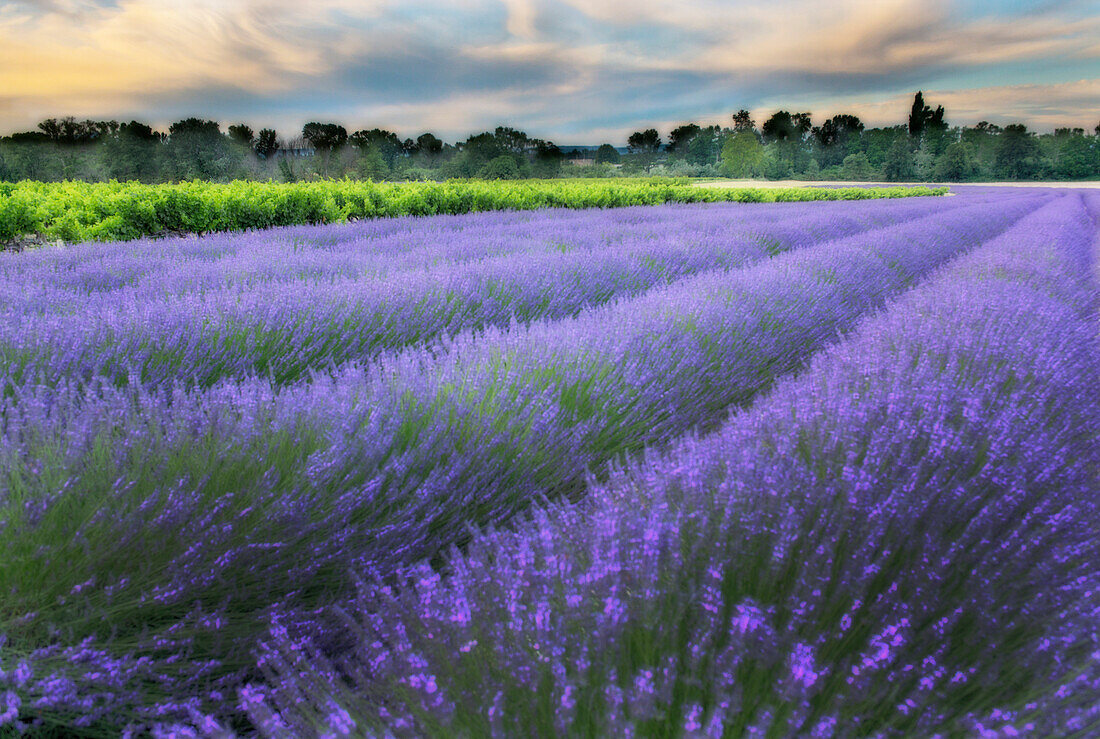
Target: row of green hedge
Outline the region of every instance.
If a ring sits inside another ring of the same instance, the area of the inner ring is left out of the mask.
[[[692,187],[685,179],[603,180],[468,181],[380,183],[348,180],[289,183],[238,181],[223,184],[200,181],[154,185],[136,183],[36,182],[0,183],[0,243],[32,233],[67,242],[125,240],[172,232],[198,233],[265,228],[274,226],[339,222],[351,219],[413,215],[452,214],[492,210],[525,210],[549,207],[581,208],[650,205],[672,202],[759,202],[858,199],[946,194],[947,188],[907,187],[877,188],[756,188],[728,189]]]

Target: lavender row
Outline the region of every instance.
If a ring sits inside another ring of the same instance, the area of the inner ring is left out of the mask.
[[[915,203],[884,212],[870,207],[786,213],[790,218],[746,217],[742,211],[671,208],[658,219],[644,216],[639,224],[614,211],[579,225],[577,216],[552,227],[534,228],[524,243],[537,246],[498,256],[442,265],[432,269],[397,269],[380,277],[284,282],[164,297],[181,268],[169,260],[165,276],[152,278],[139,290],[112,290],[82,297],[64,287],[47,286],[25,305],[21,320],[0,323],[0,352],[10,376],[40,383],[105,376],[122,383],[134,376],[151,385],[179,379],[206,387],[221,378],[269,375],[279,384],[295,382],[314,369],[325,369],[418,343],[429,343],[463,331],[571,316],[590,306],[629,296],[692,274],[743,267],[773,254],[946,210],[938,201]],[[472,229],[467,241],[449,245],[450,253],[475,253],[484,246],[482,229]],[[266,245],[248,256],[252,263],[273,262],[271,248]],[[572,239],[571,247],[546,251],[546,244],[561,244]],[[57,310],[60,306],[80,306],[71,316]],[[294,271],[293,261],[276,269]]]
[[[341,618],[289,619],[279,625],[261,662],[268,682],[241,692],[241,705],[267,733],[337,731],[419,734],[772,736],[1093,735],[1100,727],[1100,647],[1095,626],[1100,616],[1100,500],[1100,341],[1097,330],[1097,286],[1090,276],[1100,245],[1077,195],[1060,198],[901,299],[749,410],[734,416],[712,436],[682,440],[669,451],[633,462],[591,490],[585,506],[543,508],[516,531],[483,533],[447,562],[445,578],[426,565],[408,570],[399,588],[371,581]]]
[[[695,277],[571,319],[459,338],[442,358],[418,349],[278,391],[260,379],[218,384],[205,391],[69,384],[18,387],[0,409],[4,422],[0,491],[5,507],[0,547],[11,566],[0,571],[0,587],[15,618],[1,629],[22,636],[17,648],[27,655],[47,642],[57,645],[40,660],[57,665],[67,658],[50,625],[63,622],[70,639],[114,637],[82,649],[91,663],[111,659],[121,677],[104,683],[104,671],[69,672],[73,695],[103,693],[102,715],[117,715],[134,680],[168,693],[214,685],[195,699],[205,705],[222,701],[273,610],[319,604],[348,591],[347,567],[384,571],[431,555],[464,538],[470,526],[501,523],[539,498],[578,494],[585,473],[619,455],[720,419],[730,404],[747,402],[872,310],[942,263],[994,236],[1044,201],[1045,196],[953,211],[777,257],[751,269]],[[40,712],[57,717],[73,704],[31,689]],[[127,663],[113,646],[116,641],[135,657]]]
[[[424,269],[500,255],[605,248],[627,240],[652,239],[689,243],[700,230],[693,222],[701,212],[710,216],[708,226],[718,223],[732,227],[799,219],[809,214],[844,216],[854,212],[869,220],[880,213],[885,224],[897,213],[930,212],[989,197],[979,194],[957,198],[879,201],[877,210],[856,202],[697,205],[676,205],[608,210],[471,213],[458,216],[375,220],[327,226],[277,228],[256,232],[106,244],[87,244],[65,249],[47,249],[20,255],[0,254],[0,305],[19,305],[21,310],[76,310],[102,293],[156,297],[289,281],[330,281],[343,278],[375,277],[403,269]],[[72,293],[69,302],[60,301],[66,291]]]

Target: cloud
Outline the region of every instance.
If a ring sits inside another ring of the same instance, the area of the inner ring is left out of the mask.
[[[45,115],[137,117],[156,122],[187,113],[295,128],[307,119],[336,119],[352,127],[384,124],[456,135],[505,122],[547,137],[619,136],[654,122],[724,118],[735,108],[769,106],[821,110],[845,105],[898,121],[893,108],[918,88],[942,90],[949,115],[993,119],[1017,113],[1034,126],[1063,125],[1054,118],[1075,115],[1074,105],[1097,107],[1095,95],[1071,65],[1086,66],[1100,58],[1100,20],[1076,2],[1042,2],[1025,10],[990,14],[944,0],[777,0],[767,3],[696,0],[674,3],[649,0],[323,0],[46,0],[12,0],[0,6],[0,129],[31,125]],[[1046,70],[1030,85],[975,87],[966,83],[968,73],[995,80],[1023,63]]]
[[[1074,126],[1092,129],[1100,118],[1100,78],[1052,84],[1024,84],[953,89],[945,88],[924,88],[923,94],[930,106],[943,105],[950,125],[971,125],[984,120],[1000,125],[1024,122],[1034,130],[1050,130],[1054,128]],[[906,121],[913,98],[912,91],[875,100],[854,98],[806,99],[803,106],[794,106],[815,111],[814,120],[819,121],[838,113],[854,113],[871,126],[896,125]],[[754,112],[766,116],[766,110],[762,109]]]
[[[534,0],[503,0],[507,13],[506,27],[508,32],[515,37],[526,40],[534,39],[536,35],[536,9]]]

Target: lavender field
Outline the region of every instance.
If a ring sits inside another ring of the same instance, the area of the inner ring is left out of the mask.
[[[0,257],[0,736],[570,736],[1098,736],[1100,721],[1100,190],[961,188],[951,197],[757,204],[716,203],[401,218],[180,239],[101,243]]]

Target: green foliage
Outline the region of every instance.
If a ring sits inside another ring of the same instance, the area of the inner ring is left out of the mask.
[[[135,180],[148,181],[156,178],[158,171],[158,141],[141,135],[141,131],[132,134],[130,129],[124,128],[118,135],[108,137],[100,144],[99,149],[102,170],[107,178],[118,180]]]
[[[1100,146],[1090,140],[1083,135],[1075,133],[1062,137],[1058,144],[1057,159],[1055,171],[1058,177],[1071,180],[1080,179],[1087,179],[1095,173],[1100,172]]]
[[[1005,126],[999,139],[995,157],[995,166],[998,176],[1010,179],[1026,179],[1034,177],[1038,172],[1039,166],[1038,159],[1039,147],[1033,135],[1027,131],[1026,126],[1019,124]]]
[[[36,222],[32,199],[21,193],[17,195],[9,192],[0,194],[0,240],[10,240],[35,230]]]
[[[68,242],[92,240],[123,240],[170,232],[200,233],[300,224],[331,223],[348,219],[512,209],[615,207],[681,202],[812,200],[943,194],[926,188],[848,189],[795,188],[762,190],[698,188],[683,180],[655,178],[627,180],[609,179],[580,180],[468,181],[381,183],[345,180],[282,183],[238,181],[222,184],[197,181],[174,184],[147,185],[133,182],[86,183],[82,182],[45,183],[29,181],[0,185],[0,240],[10,240],[32,232]],[[516,163],[506,155],[490,162],[502,176]],[[283,159],[288,178],[294,176],[290,163]]]
[[[372,146],[368,146],[363,150],[356,166],[356,172],[360,178],[369,180],[378,181],[385,179],[391,170],[381,152],[376,148]]]
[[[604,143],[596,151],[594,160],[596,164],[616,164],[620,162],[621,156],[617,149],[610,144]]]
[[[779,143],[774,142],[765,146],[760,161],[759,169],[760,175],[768,179],[776,180],[790,177],[792,172],[791,162]]]
[[[518,175],[518,168],[513,157],[506,155],[501,155],[496,157],[483,166],[479,171],[478,176],[483,179],[497,180],[502,179],[515,179]]]
[[[888,181],[907,181],[914,178],[916,169],[915,160],[908,139],[903,136],[897,136],[886,153],[882,166],[883,173]]]
[[[310,122],[305,125],[302,130],[302,137],[314,147],[319,150],[328,150],[337,149],[345,145],[348,141],[348,135],[346,129],[338,124]]]
[[[230,176],[232,167],[232,154],[229,140],[221,134],[218,124],[213,121],[190,118],[172,124],[169,129],[169,135],[164,154],[167,173],[171,179],[181,180],[194,179],[220,179]]]
[[[863,123],[858,117],[848,114],[841,114],[828,119],[820,126],[812,129],[816,149],[815,153],[819,166],[831,166],[841,164],[846,156],[859,152],[860,137],[865,127]]]
[[[933,143],[926,139],[922,141],[914,156],[914,161],[916,177],[920,180],[927,181],[933,179],[936,160],[936,152]]]
[[[872,179],[875,174],[866,155],[861,152],[849,155],[844,158],[841,167],[842,175],[845,179],[857,181],[866,181]]]
[[[723,173],[718,166],[712,163],[708,164],[697,164],[688,159],[670,159],[664,164],[655,165],[649,168],[649,172],[652,176],[698,178],[722,178]]]
[[[922,90],[915,94],[908,121],[908,129],[911,136],[919,138],[926,133],[946,130],[947,124],[944,118],[945,112],[943,106],[939,106],[934,110],[924,102]]]
[[[245,124],[229,125],[228,132],[230,139],[239,144],[250,148],[255,140],[255,136],[253,130]]]
[[[381,158],[387,172],[393,167],[396,161],[404,152],[402,143],[396,133],[376,128],[368,130],[360,130],[353,133],[348,137],[348,143],[354,147],[363,151],[373,151]]]
[[[660,150],[661,144],[661,139],[659,133],[654,129],[646,129],[648,130],[632,133],[628,138],[628,146],[631,152],[641,154],[654,155]]]
[[[265,159],[277,150],[278,146],[277,141],[277,135],[275,129],[266,128],[260,130],[256,142],[254,149],[255,153],[261,158]]]
[[[949,145],[935,163],[934,172],[934,179],[942,181],[965,181],[972,178],[977,171],[977,164],[973,156],[969,145],[960,141]]]
[[[762,125],[761,132],[766,143],[786,141],[796,143],[801,142],[804,136],[812,130],[811,113],[805,112],[792,114],[787,111],[777,111]]]
[[[287,183],[293,183],[297,181],[297,176],[294,170],[292,162],[288,158],[284,158],[279,161],[279,170],[284,182]]]
[[[727,136],[718,126],[709,126],[702,129],[687,142],[685,156],[688,162],[697,165],[717,165],[720,158],[720,152]]]
[[[504,125],[450,145],[429,132],[402,141],[397,133],[377,128],[358,130],[350,134],[340,124],[311,122],[302,129],[302,136],[282,144],[290,149],[314,149],[303,153],[307,158],[286,161],[279,154],[280,143],[273,128],[254,131],[245,124],[230,125],[224,135],[216,121],[190,118],[172,124],[167,135],[143,123],[50,118],[31,130],[0,137],[0,182],[79,180],[99,183],[112,180],[158,183],[198,180],[226,183],[236,180],[321,180],[357,177],[378,181],[442,181],[459,178],[586,178],[670,176],[788,178],[831,180],[866,177],[859,157],[845,169],[845,158],[864,154],[873,176],[896,182],[919,180],[1036,179],[1084,180],[1100,178],[1100,129],[1064,128],[1036,136],[1018,124],[1002,127],[983,121],[971,127],[949,127],[942,106],[930,106],[919,91],[914,97],[907,124],[867,129],[856,115],[838,114],[814,126],[809,112],[776,111],[758,129],[747,109],[736,112],[725,126],[686,123],[669,131],[666,148],[657,128],[634,132],[629,138],[629,153],[621,156],[614,146],[604,143],[586,163],[566,163],[558,146]],[[510,156],[516,165],[492,164],[500,156]]]

